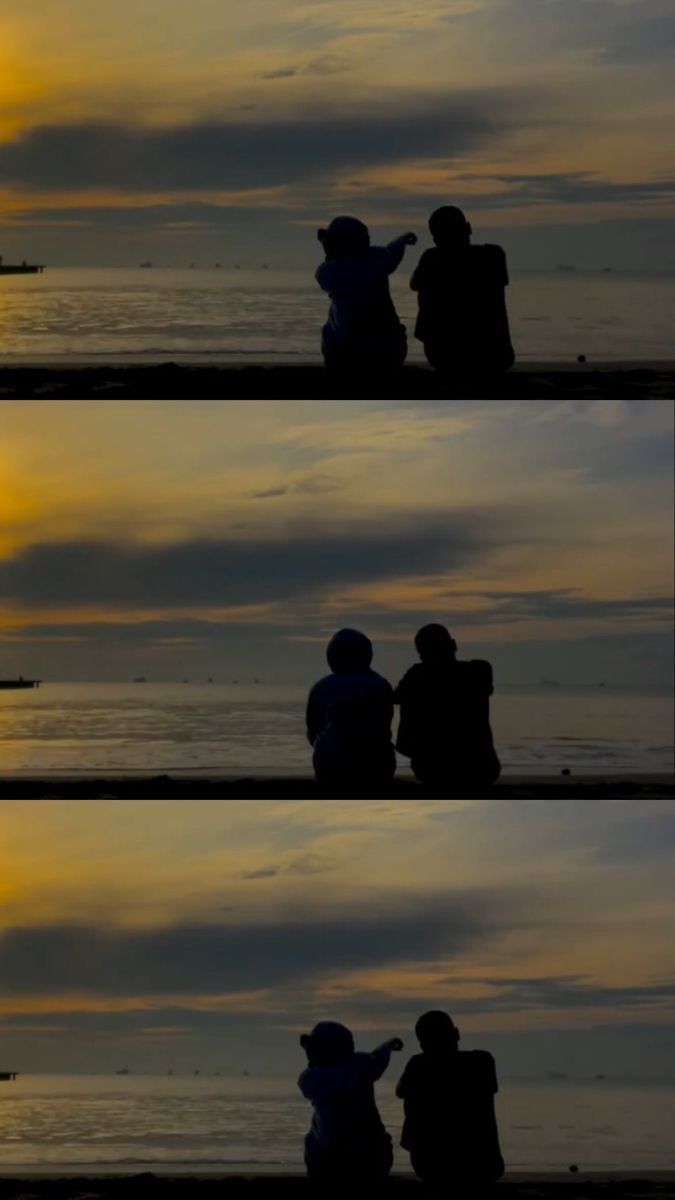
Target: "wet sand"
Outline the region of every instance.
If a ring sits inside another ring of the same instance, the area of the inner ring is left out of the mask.
[[[261,1200],[288,1200],[322,1194],[311,1188],[307,1179],[299,1175],[244,1175],[178,1176],[145,1174],[133,1176],[79,1177],[58,1177],[30,1173],[18,1178],[0,1177],[0,1200],[132,1200],[155,1197],[159,1200]],[[509,1175],[497,1185],[494,1195],[502,1200],[575,1200],[582,1197],[592,1200],[636,1200],[645,1196],[658,1200],[675,1200],[675,1174],[671,1172],[637,1172],[555,1175]],[[413,1200],[423,1194],[420,1184],[411,1176],[398,1175],[392,1177],[378,1194],[396,1200]],[[354,1179],[354,1192],[358,1195],[369,1195]]]
[[[675,362],[635,362],[559,363],[520,363],[497,384],[466,381],[449,388],[434,372],[422,365],[410,365],[394,377],[380,378],[361,377],[347,381],[333,377],[319,364],[249,365],[178,364],[171,362],[156,364],[79,364],[5,365],[0,368],[0,399],[68,399],[72,398],[177,399],[227,398],[234,399],[304,399],[380,397],[386,399],[482,398],[486,399],[541,398],[675,398]]]
[[[0,799],[238,799],[354,799],[379,798],[371,793],[357,791],[347,797],[343,790],[332,794],[321,789],[310,776],[243,777],[219,776],[206,773],[155,775],[138,772],[120,773],[114,776],[103,773],[84,773],[78,776],[55,772],[36,775],[25,773],[6,774],[0,780]],[[675,778],[667,773],[606,775],[506,775],[493,787],[471,794],[465,788],[455,793],[429,791],[409,776],[396,777],[378,797],[384,799],[531,799],[535,800],[570,799],[636,799],[675,798]]]

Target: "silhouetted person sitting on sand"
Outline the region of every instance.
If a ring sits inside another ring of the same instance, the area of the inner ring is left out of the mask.
[[[429,1011],[418,1019],[415,1029],[422,1053],[410,1058],[396,1089],[397,1096],[403,1100],[405,1116],[401,1139],[401,1146],[409,1151],[413,1170],[435,1194],[481,1195],[504,1174],[504,1164],[500,1149],[493,1097],[499,1089],[493,1056],[485,1051],[462,1052],[458,1050],[459,1031],[448,1014],[441,1011]]]
[[[456,658],[457,646],[446,628],[439,624],[428,624],[415,635],[415,645],[421,661],[409,669],[395,690],[394,699],[401,708],[396,750],[410,758],[413,771],[419,780],[434,787],[469,788],[488,786],[499,777],[500,764],[494,748],[489,718],[489,698],[493,691],[492,669],[489,662],[482,660],[460,661]]]
[[[459,208],[444,206],[435,211],[429,219],[429,228],[436,246],[424,252],[410,282],[411,288],[417,292],[419,308],[414,335],[424,344],[425,354],[431,366],[445,376],[489,376],[503,374],[513,365],[515,358],[510,336],[504,293],[509,281],[505,254],[500,246],[492,244],[471,245],[471,226]]]
[[[368,227],[356,218],[343,216],[334,219],[327,228],[317,231],[325,251],[325,260],[315,272],[318,285],[330,296],[331,302],[328,319],[322,330],[322,350],[327,367],[342,372],[375,374],[397,370],[403,365],[407,351],[406,331],[399,318],[390,295],[389,278],[401,262],[406,246],[416,244],[416,234],[406,233],[384,247],[371,245]]]
[[[307,738],[313,747],[313,762],[317,781],[331,787],[363,788],[384,786],[393,778],[396,762],[391,737],[391,724],[393,717],[393,692],[390,684],[370,667],[373,655],[372,644],[364,634],[352,629],[342,629],[335,634],[327,647],[326,656],[332,672],[314,685],[309,694],[306,713]]]
[[[391,1053],[402,1049],[401,1039],[391,1039],[370,1053],[356,1052],[352,1032],[340,1023],[326,1021],[316,1025],[310,1035],[302,1035],[300,1041],[307,1054],[308,1065],[298,1079],[299,1090],[312,1103],[314,1110],[311,1127],[305,1138],[305,1163],[310,1177],[329,1184],[349,1184],[357,1192],[385,1180],[391,1168],[393,1157],[391,1139],[383,1124],[375,1102],[374,1085],[389,1065]]]

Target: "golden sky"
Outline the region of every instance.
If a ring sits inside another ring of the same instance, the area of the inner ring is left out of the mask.
[[[430,618],[450,623],[461,644],[503,654],[503,671],[516,680],[558,672],[563,657],[569,679],[595,675],[592,646],[615,638],[612,676],[616,682],[665,682],[672,603],[672,407],[665,402],[490,402],[409,404],[404,402],[58,402],[4,403],[0,442],[0,634],[6,666],[44,678],[127,678],[138,671],[144,646],[208,641],[210,653],[246,654],[250,676],[264,662],[266,678],[304,678],[304,657],[338,625],[362,626],[378,642],[407,657],[413,630]],[[165,678],[176,671],[167,648]],[[162,671],[161,652],[152,667]]]
[[[436,204],[449,198],[473,210],[475,226],[491,229],[574,226],[579,249],[615,237],[614,222],[621,221],[656,268],[672,262],[674,92],[668,58],[675,30],[668,0],[431,0],[423,5],[390,0],[295,3],[291,0],[193,0],[118,0],[117,4],[5,0],[0,25],[0,225],[6,246],[38,245],[51,261],[121,262],[138,238],[165,250],[226,246],[232,238],[268,253],[285,246],[287,265],[312,252],[306,224],[322,223],[335,207],[351,209],[380,226],[421,223]],[[559,230],[543,243],[553,255],[562,235]],[[658,258],[653,239],[665,236]]]
[[[443,1006],[455,1014],[468,1044],[486,1044],[499,1052],[506,1073],[539,1073],[575,1048],[592,1075],[621,1050],[623,1074],[675,1074],[673,996],[672,814],[659,803],[386,803],[317,805],[313,803],[51,802],[3,803],[0,956],[5,983],[0,1008],[6,1043],[22,1069],[103,1069],[122,1052],[134,1052],[138,1070],[173,1061],[207,1066],[225,1051],[236,1056],[269,1055],[272,1074],[286,1070],[296,1059],[294,1031],[329,1015],[349,1022],[364,1036],[386,1031],[410,1038],[413,1020],[425,1006]],[[161,1048],[146,1046],[154,1030]]]

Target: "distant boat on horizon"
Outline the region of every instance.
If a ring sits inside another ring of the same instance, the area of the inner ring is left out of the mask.
[[[148,260],[143,262],[139,263],[139,268],[148,269],[153,267],[153,265],[152,261]]]
[[[44,264],[28,264],[25,259],[19,264],[4,264],[2,256],[0,254],[0,275],[31,274],[41,274],[44,270]]]
[[[12,1081],[17,1078],[19,1073],[14,1071],[0,1071],[0,1081]]]
[[[147,677],[143,675],[132,678],[134,679],[131,681],[138,684],[147,683]]]
[[[25,689],[36,688],[40,686],[41,681],[34,679],[25,679],[20,675],[18,679],[6,680],[0,679],[0,689],[7,690]]]

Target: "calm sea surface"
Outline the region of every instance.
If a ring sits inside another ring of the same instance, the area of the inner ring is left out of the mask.
[[[309,1107],[289,1081],[218,1077],[96,1076],[26,1076],[0,1086],[0,1168],[5,1171],[23,1167],[99,1171],[122,1169],[220,1170],[255,1169],[281,1172],[302,1169],[302,1140],[308,1124]],[[574,1162],[582,1170],[636,1169],[659,1170],[674,1169],[675,1087],[669,1085],[598,1082],[528,1082],[503,1080],[497,1104],[501,1143],[508,1170],[565,1170]],[[378,1105],[395,1144],[395,1169],[409,1169],[408,1157],[398,1146],[402,1106],[393,1096],[394,1076],[378,1085]]]
[[[319,357],[319,332],[328,306],[311,273],[224,268],[49,269],[41,275],[0,277],[0,361],[73,358],[119,360],[207,359],[211,361],[310,359]],[[672,359],[675,355],[675,332],[670,315],[675,309],[675,277],[577,272],[539,273],[514,273],[508,301],[514,342],[519,359],[572,361],[581,353],[591,359]],[[412,336],[416,300],[408,287],[409,272],[406,267],[392,282],[398,310],[408,329],[411,361],[422,359],[422,351]]]
[[[311,764],[304,731],[304,687],[242,683],[237,684],[153,684],[45,684],[31,691],[0,691],[0,771],[105,771],[138,770],[168,772],[201,770],[226,774],[307,774]],[[504,771],[558,774],[564,767],[580,771],[673,771],[673,697],[666,693],[641,694],[627,689],[533,687],[500,691],[492,700],[492,724]],[[407,759],[399,759],[399,771],[407,771]]]

